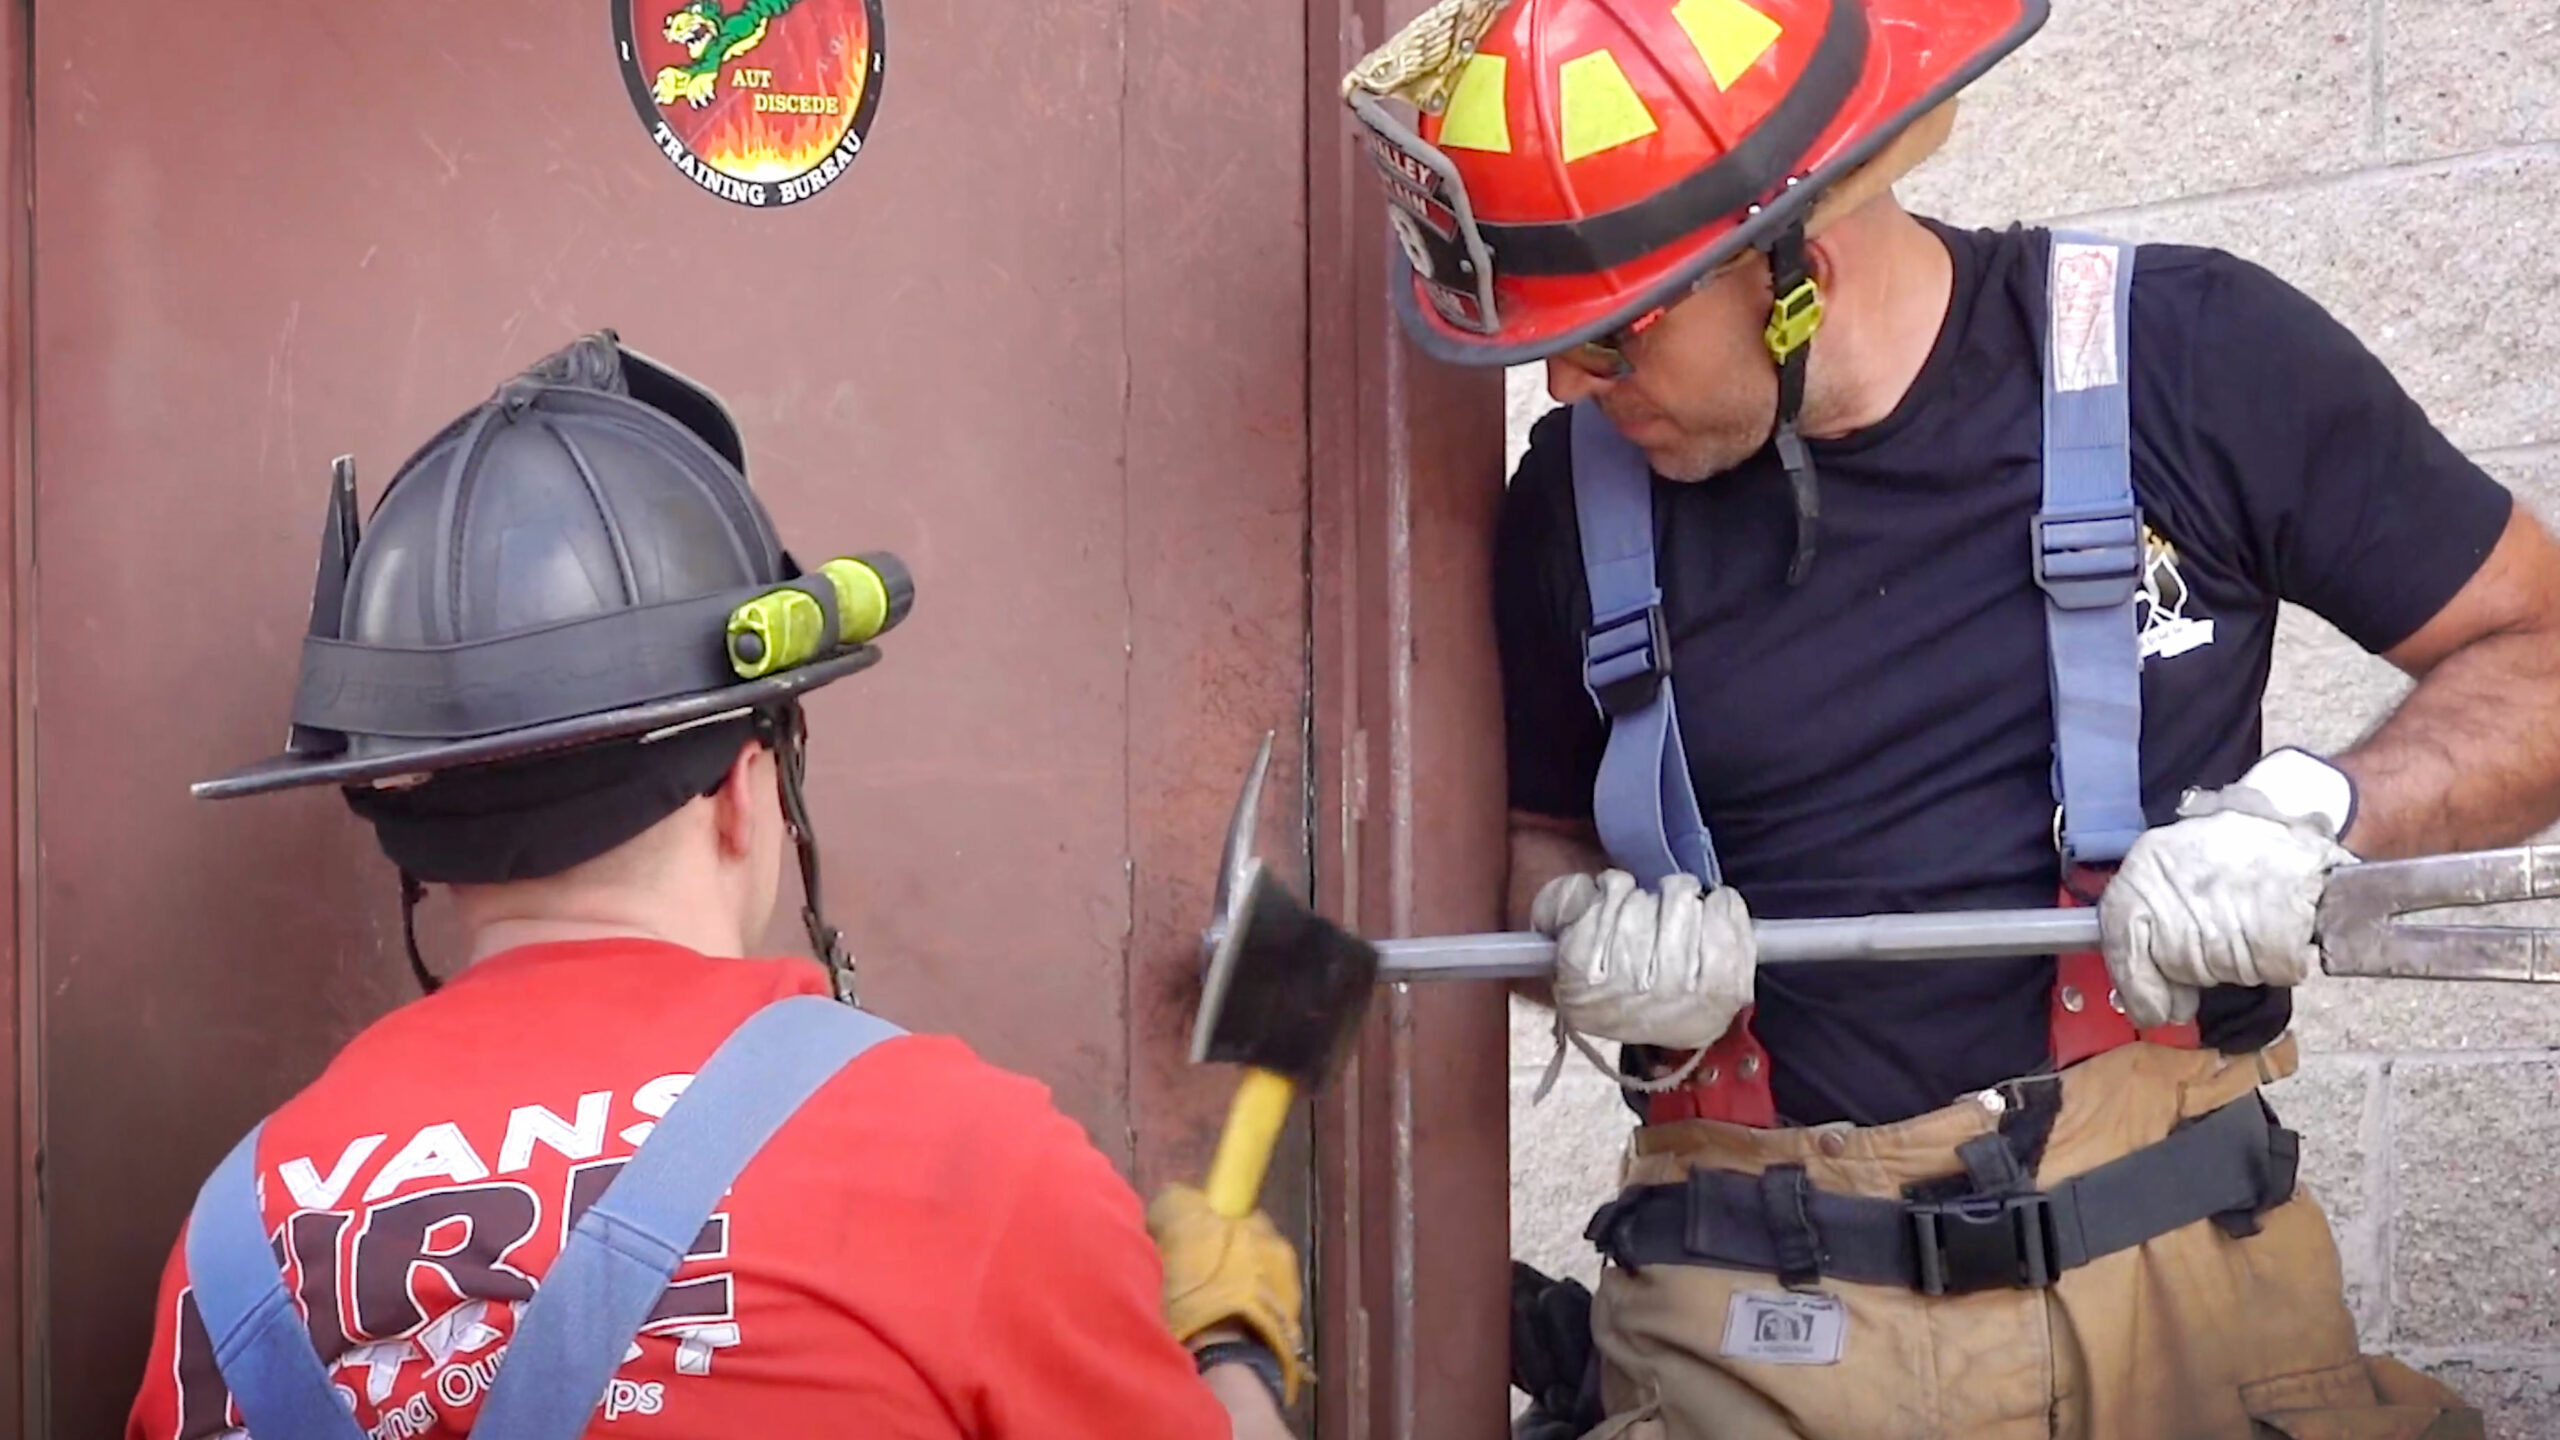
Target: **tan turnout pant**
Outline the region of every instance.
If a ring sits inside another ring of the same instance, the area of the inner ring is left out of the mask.
[[[1761,1310],[1738,1293],[1784,1293],[1771,1275],[1687,1265],[1606,1270],[1592,1316],[1610,1417],[1591,1440],[2248,1440],[2477,1440],[2482,1421],[2444,1386],[2388,1359],[2360,1354],[2329,1229],[2312,1196],[2302,1192],[2262,1216],[2260,1233],[2240,1240],[2203,1221],[2064,1273],[2050,1290],[2007,1289],[1934,1299],[1909,1290],[1823,1280],[1844,1318],[1836,1363],[1784,1363],[1727,1357],[1728,1326]],[[1961,1172],[1955,1146],[1998,1128],[1996,1103],[1974,1098],[1894,1126],[1756,1130],[1704,1120],[1641,1129],[1626,1167],[1626,1184],[1671,1184],[1699,1165],[1755,1175],[1773,1164],[1801,1164],[1814,1187],[1868,1197],[1899,1198],[1905,1185]],[[2054,1080],[2065,1092],[2037,1177],[2046,1186],[2164,1138],[2179,1119],[2204,1115],[2295,1069],[2291,1037],[2240,1057],[2135,1043],[2092,1058]]]

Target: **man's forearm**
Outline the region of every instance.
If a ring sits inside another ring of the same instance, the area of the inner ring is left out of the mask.
[[[1540,889],[1558,876],[1577,873],[1597,873],[1610,865],[1590,826],[1515,811],[1511,817],[1509,836],[1509,878],[1506,890],[1506,923],[1514,930],[1529,930],[1533,902]],[[1512,993],[1539,1005],[1553,1007],[1551,981],[1543,978],[1511,982]]]
[[[2357,811],[2342,843],[2361,858],[2377,859],[2493,846],[2521,841],[2560,817],[2560,549],[2528,512],[2518,506],[2486,564],[2442,612],[2388,657],[2420,679],[2415,689],[2373,734],[2333,759],[2357,785]]]
[[[1576,873],[1597,873],[1610,865],[1589,826],[1513,811],[1510,826],[1509,851],[1510,872],[1506,893],[1506,923],[1514,930],[1529,929],[1532,904],[1539,890],[1557,876]]]
[[[2357,813],[2343,843],[2360,857],[2374,859],[2495,846],[2520,841],[2545,827],[2560,811],[2560,635],[2535,631],[2486,637],[2448,657],[2429,674],[2375,733],[2334,759],[2357,784]]]

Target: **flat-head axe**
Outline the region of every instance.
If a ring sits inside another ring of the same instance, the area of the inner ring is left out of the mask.
[[[1267,732],[1247,778],[1227,834],[1213,918],[1203,941],[1209,957],[1192,1043],[1192,1059],[1246,1066],[1203,1189],[1218,1214],[1239,1219],[1253,1211],[1278,1138],[1298,1091],[1320,1086],[1358,1025],[1376,985],[1379,957],[1375,947],[1303,907],[1263,867],[1253,853],[1261,793],[1273,743]]]

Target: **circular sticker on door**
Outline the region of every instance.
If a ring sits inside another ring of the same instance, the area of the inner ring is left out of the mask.
[[[836,182],[859,154],[878,102],[885,68],[880,0],[615,0],[613,11],[622,73],[635,108],[664,157],[705,191],[742,206],[777,207],[809,199]]]

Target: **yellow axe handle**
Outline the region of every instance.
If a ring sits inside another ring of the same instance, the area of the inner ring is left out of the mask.
[[[1241,1219],[1254,1211],[1267,1170],[1294,1100],[1295,1084],[1276,1072],[1248,1068],[1238,1088],[1208,1174],[1205,1193],[1213,1212],[1230,1219]]]

